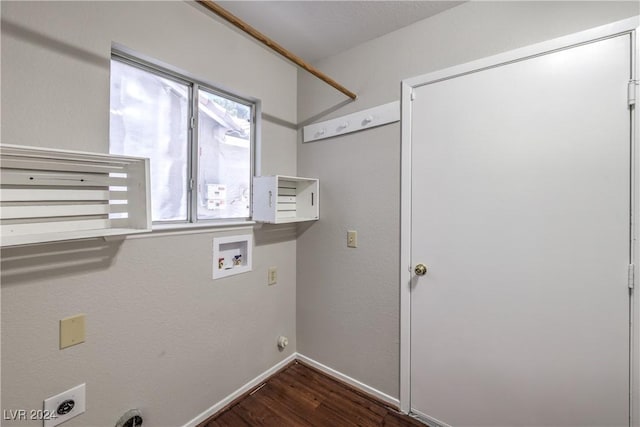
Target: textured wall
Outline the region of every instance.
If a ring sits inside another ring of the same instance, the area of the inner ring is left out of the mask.
[[[298,240],[297,305],[298,351],[303,354],[395,397],[399,395],[399,243],[400,131],[398,123],[386,127],[298,146],[298,173],[303,176],[318,176],[321,181],[322,206],[321,219],[316,226],[306,231]],[[440,14],[318,62],[315,66],[358,94],[358,100],[328,114],[325,119],[400,99],[400,81],[404,79],[640,14],[638,2],[469,2]],[[298,114],[300,121],[325,113],[343,101],[344,97],[301,71],[298,82]],[[358,230],[359,249],[346,249],[346,229]]]
[[[294,232],[263,227],[255,232],[254,269],[249,273],[215,281],[211,279],[212,245],[213,232],[128,239],[123,242],[83,241],[2,250],[2,409],[41,409],[43,399],[86,381],[87,387],[87,412],[64,425],[75,426],[112,426],[126,410],[138,406],[144,413],[146,426],[180,426],[295,351],[295,273],[296,245]],[[296,122],[296,68],[186,2],[146,2],[2,2],[2,142],[103,152],[108,152],[109,112],[109,63],[111,44],[115,42],[186,71],[212,83],[262,100],[263,112],[285,122]],[[296,174],[296,131],[271,120],[263,122],[262,173]],[[64,350],[58,350],[58,320],[79,313],[87,313],[87,342]],[[279,266],[278,285],[268,287],[266,281],[268,266]],[[275,341],[279,334],[289,335],[290,347],[279,353]],[[39,422],[6,422],[2,425],[43,425]],[[234,233],[253,233],[251,227]]]
[[[118,242],[87,241],[5,250],[2,254],[2,409],[39,409],[44,398],[87,381],[88,412],[66,424],[70,426],[111,425],[129,407],[141,407],[150,426],[173,426],[183,424],[296,349],[302,353],[392,395],[398,394],[398,341],[399,125],[394,125],[311,144],[298,144],[298,174],[322,179],[322,220],[301,232],[297,245],[290,231],[267,226],[255,232],[254,272],[215,282],[210,279],[210,247],[214,232],[135,239]],[[344,98],[303,73],[298,75],[298,109],[296,113],[296,69],[186,2],[2,2],[2,142],[107,152],[108,142],[109,100],[109,53],[112,41],[177,67],[211,82],[263,101],[263,112],[279,120],[263,122],[262,173],[296,174],[296,132],[278,121],[295,122],[319,114]],[[359,94],[359,100],[332,114],[339,115],[398,99],[401,79],[630,16],[639,12],[637,3],[590,2],[498,3],[469,3],[321,62],[319,67]],[[58,320],[82,312],[87,313],[87,343],[58,351]],[[346,229],[358,229],[360,248],[346,250]],[[271,265],[279,266],[278,285],[266,287],[266,268]],[[290,337],[290,347],[282,354],[274,346],[276,336],[283,333]],[[221,66],[220,57],[233,66]],[[298,259],[296,292],[296,251]]]

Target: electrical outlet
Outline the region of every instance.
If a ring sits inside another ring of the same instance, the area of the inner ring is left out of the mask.
[[[54,427],[72,418],[85,412],[86,407],[85,384],[80,385],[44,400],[44,414],[47,415],[44,420],[44,427]]]
[[[277,282],[277,267],[269,267],[268,272],[268,285],[275,285]]]
[[[347,247],[352,248],[356,248],[357,246],[357,231],[347,231]]]

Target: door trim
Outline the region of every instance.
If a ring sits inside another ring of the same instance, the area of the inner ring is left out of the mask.
[[[636,57],[640,54],[640,48],[635,40],[636,29],[640,26],[640,16],[634,17],[559,38],[525,47],[423,75],[403,80],[401,84],[401,148],[400,279],[400,410],[407,414],[411,412],[411,288],[412,273],[411,258],[411,191],[412,177],[411,162],[412,156],[411,125],[412,118],[411,97],[415,88],[468,74],[517,62],[554,52],[627,34],[631,35],[632,55],[632,80],[638,80]],[[633,323],[640,321],[637,311],[632,307],[639,306],[638,296],[640,292],[636,291],[631,299],[631,318],[632,322],[630,379],[632,383],[630,397],[630,425],[640,425],[640,376],[639,345],[638,328],[633,328]],[[640,164],[639,142],[640,136],[636,124],[640,119],[640,106],[636,105],[631,116],[630,136],[632,144],[633,173],[631,186],[632,190],[632,212],[640,212],[639,197],[634,196],[640,188],[640,174],[636,173],[636,164]],[[631,235],[633,243],[631,247],[631,258],[638,270],[640,249],[635,219],[632,224]],[[640,87],[636,92],[640,94]]]

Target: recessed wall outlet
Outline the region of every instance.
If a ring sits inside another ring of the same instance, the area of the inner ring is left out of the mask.
[[[269,267],[268,272],[268,285],[275,285],[277,282],[277,267]]]
[[[352,248],[356,248],[357,246],[357,231],[347,231],[347,247]]]
[[[44,400],[44,427],[54,427],[72,418],[85,412],[86,407],[85,388],[84,383],[73,388]]]
[[[60,320],[60,350],[81,343],[85,341],[85,314],[80,314]]]

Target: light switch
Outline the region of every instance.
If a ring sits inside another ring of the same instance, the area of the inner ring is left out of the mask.
[[[81,343],[85,341],[85,314],[80,314],[60,320],[60,350]]]
[[[347,231],[347,247],[352,248],[356,248],[357,246],[357,231]]]

